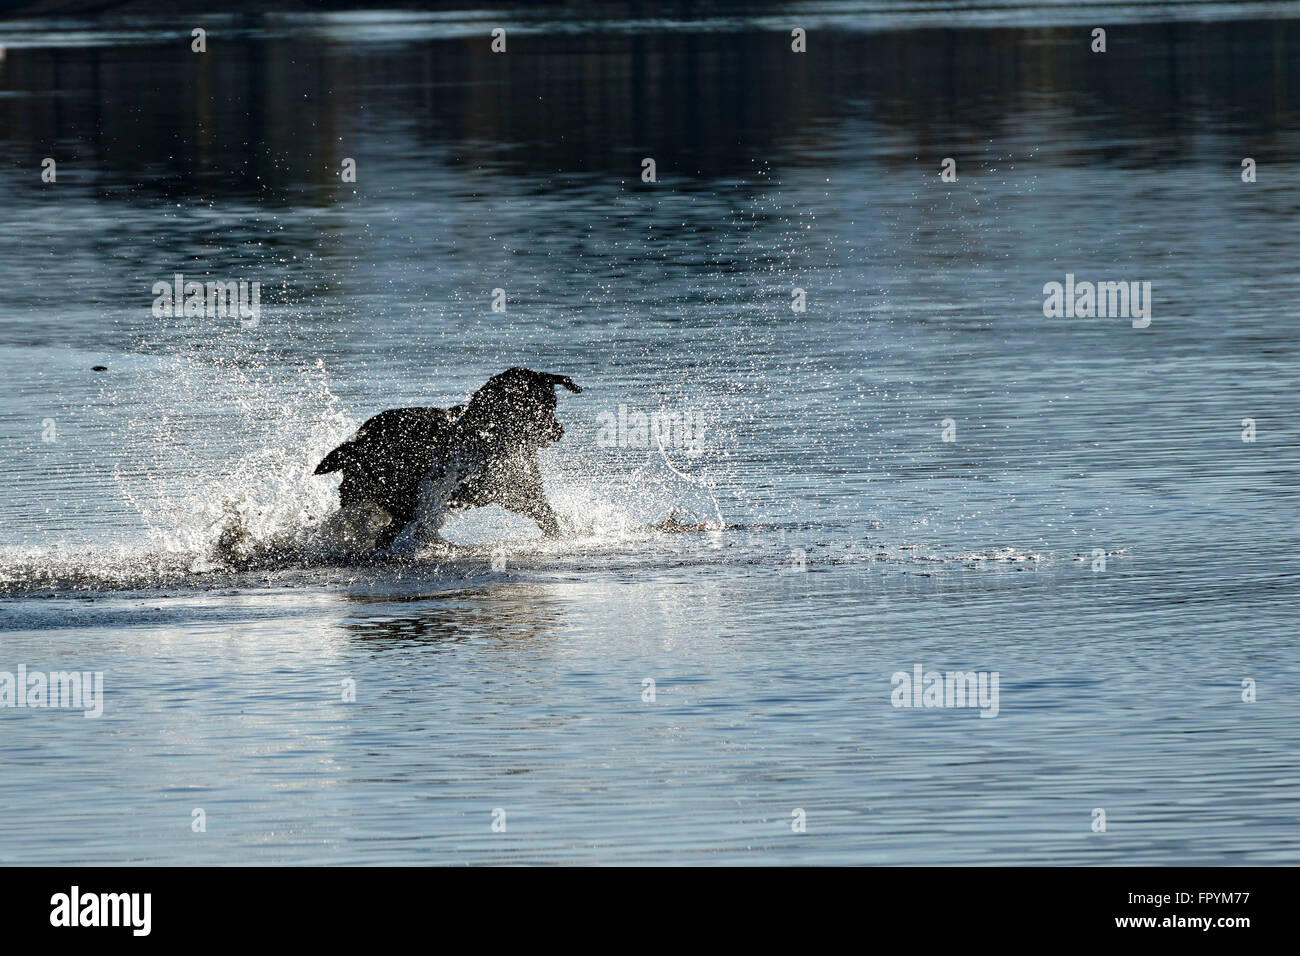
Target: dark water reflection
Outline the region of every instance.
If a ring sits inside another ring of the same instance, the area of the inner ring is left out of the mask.
[[[443,591],[434,596],[413,594],[397,599],[390,595],[349,594],[349,599],[359,605],[354,616],[340,620],[339,627],[378,651],[390,649],[406,650],[410,645],[452,643],[482,638],[505,645],[521,642],[552,639],[561,614],[549,604],[547,589],[529,582],[497,582],[485,587],[461,591]]]
[[[1017,140],[1027,119],[1054,107],[1081,134],[1069,144],[1078,160],[1134,166],[1191,163],[1212,146],[1205,133],[1231,134],[1264,161],[1289,148],[1300,79],[1287,65],[1296,61],[1300,23],[1286,21],[1135,24],[1116,29],[1107,54],[1091,54],[1079,28],[903,30],[884,34],[834,31],[818,36],[807,56],[791,55],[787,36],[773,30],[699,33],[677,30],[620,35],[531,35],[502,57],[465,38],[370,44],[323,42],[309,31],[248,29],[198,57],[175,39],[110,46],[11,49],[0,63],[0,133],[12,166],[32,168],[56,145],[74,180],[98,184],[103,198],[241,198],[273,203],[330,202],[345,194],[337,173],[341,159],[360,151],[363,166],[419,176],[411,164],[427,161],[518,177],[545,189],[563,188],[566,176],[608,176],[635,182],[642,155],[659,155],[664,176],[685,183],[753,176],[758,170],[818,164],[844,124],[871,124],[877,134],[860,145],[885,168],[910,164],[915,156],[956,150],[976,164],[986,150],[1003,161],[1016,155],[995,145]],[[11,188],[38,191],[39,180],[16,176]]]

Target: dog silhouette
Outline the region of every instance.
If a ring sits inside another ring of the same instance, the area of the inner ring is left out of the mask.
[[[560,440],[564,431],[556,417],[557,385],[577,394],[583,390],[568,377],[515,367],[494,376],[464,404],[447,409],[420,407],[385,410],[366,421],[349,440],[332,450],[314,470],[317,475],[341,471],[340,504],[344,509],[370,502],[392,519],[375,537],[374,550],[384,550],[422,512],[422,505],[455,509],[495,504],[534,520],[545,537],[555,537],[561,533],[556,515],[544,495],[536,452]]]

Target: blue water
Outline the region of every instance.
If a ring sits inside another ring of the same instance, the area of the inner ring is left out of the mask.
[[[1087,5],[979,8],[823,2],[638,20],[600,7],[521,13],[504,57],[487,50],[495,13],[214,19],[207,54],[190,53],[187,20],[0,21],[0,476],[0,671],[102,671],[104,712],[0,707],[0,863],[873,863],[1294,864],[1300,860],[1298,589],[1300,153],[1300,14],[1293,4],[1106,7],[1109,52],[1091,54]],[[454,515],[428,550],[374,562],[342,561],[321,546],[338,479],[310,474],[321,456],[381,408],[458,404],[492,374],[515,364],[571,375],[585,392],[559,398],[566,437],[540,460],[565,537],[542,543],[533,524],[493,508]],[[261,282],[260,322],[153,316],[154,282],[196,278]],[[999,674],[997,717],[964,708],[895,708],[891,676],[915,668]],[[1044,317],[1043,285],[1078,279],[1152,282],[1152,319]],[[620,410],[691,414],[699,444],[610,442],[600,426]],[[809,53],[790,53],[789,27],[809,24]],[[670,514],[713,531],[653,531]],[[641,182],[643,158],[656,159],[658,183]]]

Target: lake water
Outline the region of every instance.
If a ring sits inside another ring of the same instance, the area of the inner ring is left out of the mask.
[[[1295,4],[981,7],[833,2],[631,15],[621,9],[206,18],[208,52],[190,52],[190,20],[0,21],[0,670],[103,672],[103,716],[51,708],[0,708],[0,863],[1295,864],[1300,861],[1300,662],[1297,657],[1300,448],[1300,9]],[[512,364],[572,375],[584,394],[559,393],[566,437],[540,460],[566,536],[543,544],[531,523],[491,508],[452,516],[441,544],[404,558],[342,561],[312,543],[334,506],[337,478],[310,474],[322,455],[379,409],[454,403]],[[1043,287],[1076,280],[1151,282],[1150,326],[1121,317],[1045,317]],[[260,281],[260,319],[154,316],[155,282]],[[998,673],[997,717],[974,707],[894,707],[894,674],[922,670]],[[621,410],[690,420],[660,445],[608,427]],[[669,514],[722,529],[678,534],[649,530]],[[1107,27],[1107,53],[1089,51],[1095,25]],[[507,53],[490,52],[494,26],[507,27]],[[807,53],[791,52],[791,28],[807,28]]]

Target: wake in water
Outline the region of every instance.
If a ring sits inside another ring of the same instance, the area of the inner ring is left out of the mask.
[[[250,583],[310,583],[356,572],[388,578],[445,571],[450,579],[494,569],[606,568],[615,563],[650,562],[659,568],[725,562],[765,567],[787,563],[791,550],[782,527],[724,520],[715,477],[702,467],[687,471],[674,462],[660,435],[636,468],[621,469],[581,439],[543,455],[547,494],[559,519],[561,537],[543,541],[533,523],[494,507],[459,512],[448,505],[458,475],[454,470],[422,487],[419,518],[383,551],[374,547],[391,523],[387,512],[368,502],[338,509],[335,477],[312,475],[315,463],[355,431],[357,422],[334,393],[322,362],[286,370],[281,358],[254,365],[247,360],[182,357],[142,358],[104,390],[93,408],[112,443],[95,474],[112,475],[98,506],[112,518],[113,544],[97,544],[91,539],[0,548],[0,593],[16,594],[246,586]],[[972,568],[1033,565],[1044,556],[1011,548],[951,552],[901,544],[886,547],[863,539],[848,556],[809,546],[807,568],[859,563]],[[682,533],[709,533],[709,545],[682,549]],[[143,528],[143,540],[121,545],[121,528]]]

